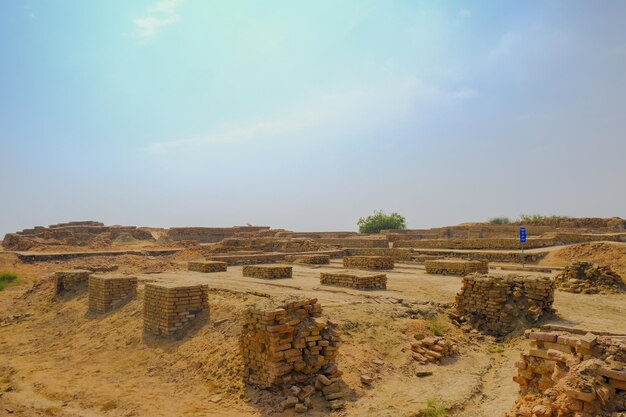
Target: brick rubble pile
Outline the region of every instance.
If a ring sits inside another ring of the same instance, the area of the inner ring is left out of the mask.
[[[339,381],[341,374],[336,365],[337,350],[341,342],[342,333],[334,323],[321,317],[322,308],[316,299],[300,299],[282,303],[269,300],[248,309],[244,316],[244,324],[241,339],[241,349],[245,367],[244,376],[247,382],[263,388],[277,387],[290,388],[293,392],[283,403],[284,408],[295,407],[297,411],[306,411],[311,404],[306,399],[317,390],[322,392],[332,409],[342,408],[344,403]]]
[[[427,337],[411,342],[412,358],[421,364],[434,363],[439,363],[442,358],[454,355],[458,353],[458,345],[451,341],[442,337],[432,336],[434,337]]]
[[[505,335],[519,328],[526,328],[538,321],[541,317],[555,313],[552,307],[554,299],[554,283],[549,277],[523,276],[514,275],[500,276],[473,274],[463,278],[463,285],[456,297],[456,314],[461,321],[467,321],[477,328],[490,334],[499,335]]]
[[[593,294],[602,293],[613,293],[626,291],[626,285],[622,280],[621,276],[615,272],[608,266],[601,266],[588,262],[575,262],[565,267],[564,271],[555,278],[557,288],[563,291],[575,293]]]

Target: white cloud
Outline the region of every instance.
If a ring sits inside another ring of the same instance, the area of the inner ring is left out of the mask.
[[[416,117],[416,113],[427,114],[431,107],[444,106],[460,99],[467,99],[477,95],[476,90],[466,89],[455,92],[445,90],[429,85],[414,77],[408,77],[387,85],[322,94],[290,110],[278,115],[264,117],[223,126],[204,136],[161,142],[154,142],[148,146],[148,150],[157,154],[164,154],[170,151],[192,149],[212,144],[237,141],[248,141],[303,138],[313,136],[317,138],[334,138],[366,131]],[[417,108],[424,109],[417,112]]]
[[[459,16],[463,18],[467,18],[471,17],[471,11],[467,9],[461,9],[458,13]]]
[[[496,46],[491,51],[489,57],[492,60],[496,60],[508,54],[515,49],[521,39],[520,33],[515,32],[511,31],[507,32],[500,37]]]
[[[176,10],[179,5],[182,4],[183,0],[165,0],[155,4],[149,8],[147,14],[144,16],[134,19],[133,23],[135,28],[135,34],[139,37],[144,39],[153,37],[158,34],[161,28],[178,23],[180,21],[180,17]]]

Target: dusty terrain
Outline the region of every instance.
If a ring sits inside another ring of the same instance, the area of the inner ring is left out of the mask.
[[[461,277],[426,274],[423,264],[397,262],[394,271],[387,271],[387,291],[361,291],[337,287],[320,287],[319,272],[342,270],[341,260],[332,260],[330,265],[319,266],[293,265],[293,279],[269,281],[242,277],[241,266],[229,266],[228,271],[208,274],[186,271],[186,260],[203,259],[201,252],[192,248],[167,256],[142,256],[128,255],[30,263],[20,262],[14,254],[0,254],[0,270],[17,271],[20,282],[0,293],[0,415],[39,416],[295,416],[293,409],[282,411],[279,403],[283,396],[278,390],[261,390],[243,383],[243,363],[239,351],[240,317],[245,307],[265,298],[292,295],[319,298],[324,316],[338,323],[345,334],[338,361],[348,402],[344,410],[330,411],[322,398],[314,398],[314,407],[305,415],[388,416],[419,416],[429,399],[437,399],[448,408],[450,416],[498,417],[512,408],[519,387],[511,379],[516,373],[515,364],[528,342],[517,334],[499,340],[451,323],[448,315],[461,284]],[[143,286],[144,282],[208,283],[210,312],[197,319],[180,340],[160,338],[143,332]],[[56,270],[89,267],[135,274],[139,277],[139,297],[102,316],[87,312],[87,292],[54,297],[52,273]],[[559,314],[546,322],[617,333],[626,333],[626,294],[584,295],[556,291],[554,306]],[[594,242],[554,249],[540,264],[558,267],[575,258],[609,262],[617,269],[625,266],[624,244]],[[416,332],[430,333],[433,325],[460,346],[460,353],[437,364],[420,365],[411,358],[410,343]],[[493,273],[506,273],[520,266],[501,264]],[[365,374],[375,377],[371,386],[361,384],[360,377]],[[433,371],[432,376],[416,377],[417,371]]]

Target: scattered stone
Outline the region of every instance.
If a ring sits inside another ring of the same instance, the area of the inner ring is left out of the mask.
[[[373,379],[371,376],[367,375],[361,375],[360,378],[361,383],[365,385],[370,385],[373,383]]]

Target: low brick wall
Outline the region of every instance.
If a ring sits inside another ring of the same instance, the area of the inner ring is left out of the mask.
[[[318,255],[292,255],[286,256],[285,261],[292,262],[302,264],[311,264],[315,265],[328,264],[330,263],[330,255],[325,255],[322,254]]]
[[[346,248],[347,255],[352,256],[387,256],[392,258],[396,261],[410,261],[412,258],[412,253],[411,249],[399,248]]]
[[[353,288],[363,290],[382,290],[386,289],[387,278],[386,274],[382,274],[348,271],[338,271],[340,272],[326,273],[320,273],[320,284],[325,285],[339,286]]]
[[[386,256],[348,256],[343,258],[343,266],[346,268],[359,268],[371,270],[389,270],[394,268],[394,261],[392,257]]]
[[[459,252],[446,250],[426,251],[415,250],[416,255],[413,255],[414,259],[419,257],[424,260],[428,259],[429,256],[440,259],[443,258],[455,258],[473,260],[484,260],[489,262],[512,263],[521,263],[521,252],[497,252],[477,251]],[[524,256],[524,260],[526,264],[533,264],[537,263],[549,253],[545,251],[543,252],[536,252],[530,253],[526,252]]]
[[[342,393],[338,381],[341,373],[337,368],[335,361],[340,344],[342,332],[337,329],[337,325],[321,317],[322,308],[316,299],[301,299],[284,303],[268,301],[248,309],[244,315],[244,324],[240,343],[244,364],[244,378],[247,382],[263,388],[277,387],[290,388],[295,384],[316,384],[329,401],[331,408],[335,409],[343,407]],[[310,385],[303,387],[309,394],[300,396],[300,387],[294,394],[293,401],[288,406],[296,406],[303,399],[315,392],[315,388]]]
[[[214,255],[206,256],[209,260],[225,262],[229,265],[250,265],[274,263],[283,261],[285,258],[285,253],[259,253],[257,254]]]
[[[420,263],[424,263],[425,261],[432,260],[437,260],[445,258],[443,257],[445,256],[419,254],[417,255],[413,255],[413,261]]]
[[[464,276],[473,273],[488,273],[488,262],[484,261],[472,260],[448,259],[442,259],[438,260],[428,260],[424,261],[426,272],[432,274],[449,275]]]
[[[249,277],[265,279],[271,279],[292,278],[292,266],[276,265],[248,265],[243,267],[242,272],[243,277]]]
[[[191,271],[207,273],[218,272],[223,272],[227,271],[228,262],[218,261],[189,261],[188,264],[188,270]]]
[[[60,294],[66,291],[78,291],[86,288],[89,277],[92,273],[90,270],[67,270],[65,271],[59,271],[55,272],[55,290],[56,294]]]
[[[390,243],[385,239],[359,238],[322,238],[317,240],[324,244],[342,247],[343,248],[388,248]]]
[[[147,283],[145,287],[144,306],[144,330],[158,335],[169,336],[182,329],[201,312],[208,310],[208,285],[186,285],[163,283]]]
[[[554,313],[553,307],[555,283],[549,277],[521,276],[517,275],[497,276],[473,274],[463,278],[463,287],[456,297],[456,313],[461,321],[467,321],[477,328],[490,334],[505,335],[517,329],[526,328],[535,323],[543,316]]]
[[[522,354],[521,359],[517,364],[518,374],[512,379],[520,385],[519,397],[513,408],[505,417],[515,417],[528,415],[537,416],[587,417],[596,416],[621,415],[626,409],[626,337],[597,336],[593,333],[577,334],[561,331],[530,331],[526,333],[530,340],[531,346],[529,351]]]
[[[135,297],[137,292],[137,278],[132,276],[114,275],[91,275],[89,278],[88,288],[89,300],[89,310],[96,313],[104,313],[114,308],[117,304]]]

